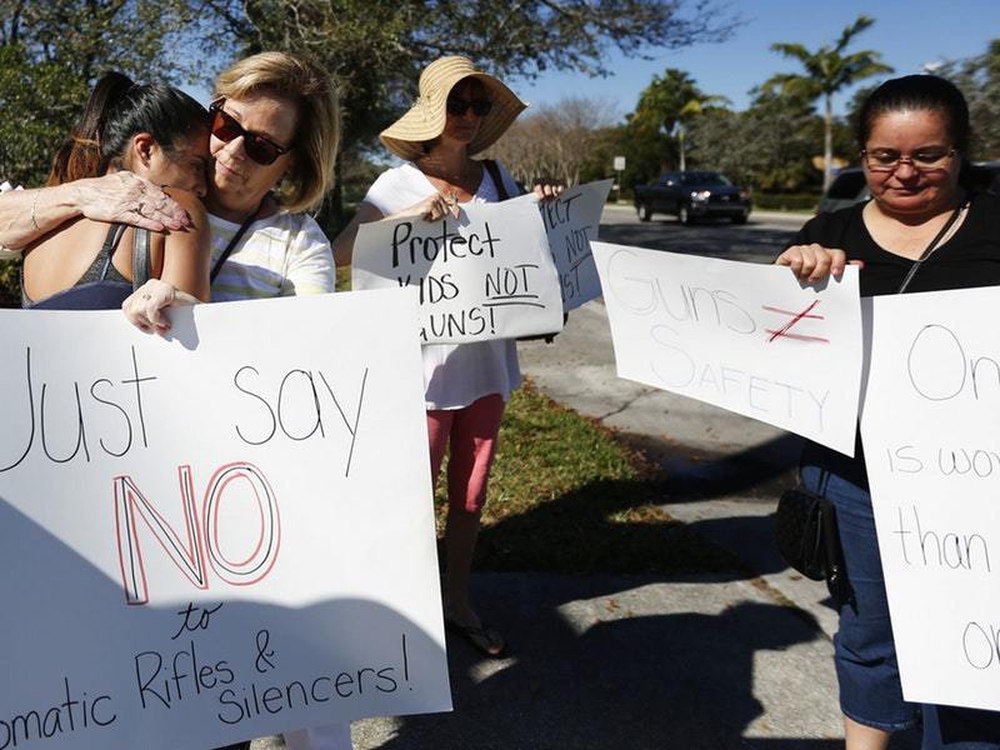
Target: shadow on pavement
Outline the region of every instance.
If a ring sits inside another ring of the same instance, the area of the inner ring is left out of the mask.
[[[780,437],[738,452],[713,455],[681,445],[675,445],[653,437],[621,433],[620,438],[630,446],[641,451],[657,472],[665,503],[695,502],[737,494],[746,498],[775,498],[785,489],[794,485],[803,438],[785,432]]]
[[[480,748],[484,750],[648,748],[712,749],[750,747],[773,748],[834,748],[842,745],[842,740],[744,739],[743,732],[763,711],[763,705],[753,696],[755,655],[762,650],[779,650],[817,638],[815,629],[789,608],[747,601],[711,615],[691,612],[641,615],[623,609],[605,611],[606,618],[583,623],[556,609],[565,602],[605,595],[611,582],[597,577],[568,582],[561,578],[539,591],[519,592],[517,585],[477,591],[485,614],[494,614],[513,645],[512,664],[479,682],[473,679],[479,659],[465,642],[448,642],[455,710],[454,714],[407,718],[401,722],[395,738],[379,746],[385,750]],[[488,575],[483,588],[494,588]]]

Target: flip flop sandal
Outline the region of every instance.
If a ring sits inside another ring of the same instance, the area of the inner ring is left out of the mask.
[[[463,625],[451,620],[445,619],[445,625],[448,630],[462,637],[475,648],[484,655],[491,658],[498,658],[503,655],[506,645],[499,632],[483,623],[479,627]]]

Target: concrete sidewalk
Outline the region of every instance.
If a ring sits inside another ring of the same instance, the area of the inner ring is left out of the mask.
[[[354,724],[354,747],[398,750],[478,748],[508,750],[762,748],[778,750],[836,748],[843,745],[831,640],[837,617],[826,605],[825,587],[788,572],[773,547],[770,517],[780,490],[793,482],[800,441],[780,431],[718,409],[616,378],[609,330],[603,304],[597,300],[572,313],[567,327],[554,344],[532,343],[521,345],[522,368],[541,390],[558,401],[623,433],[662,466],[667,479],[666,511],[712,541],[736,553],[746,566],[725,574],[676,577],[622,575],[478,574],[473,582],[482,615],[506,633],[512,652],[506,660],[483,660],[462,641],[448,640],[455,708],[452,714],[368,720]],[[893,748],[918,748],[914,737],[898,737]]]

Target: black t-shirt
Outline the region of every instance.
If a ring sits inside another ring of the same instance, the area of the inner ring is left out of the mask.
[[[948,241],[941,245],[924,261],[907,288],[907,292],[923,292],[1000,285],[1000,198],[986,193],[973,195],[965,221]],[[862,260],[865,264],[859,275],[861,297],[896,294],[914,262],[885,250],[876,243],[865,226],[862,215],[863,203],[832,213],[821,214],[808,221],[789,245],[816,243],[828,248],[838,248],[845,251],[849,260]],[[802,455],[802,464],[820,466],[866,489],[868,484],[859,433],[856,439],[854,459],[820,445],[808,441]]]

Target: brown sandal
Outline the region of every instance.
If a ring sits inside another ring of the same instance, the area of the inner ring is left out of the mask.
[[[462,637],[485,656],[492,658],[498,658],[502,656],[506,647],[503,637],[494,629],[483,623],[479,627],[461,624],[446,618],[445,625],[448,630]]]

